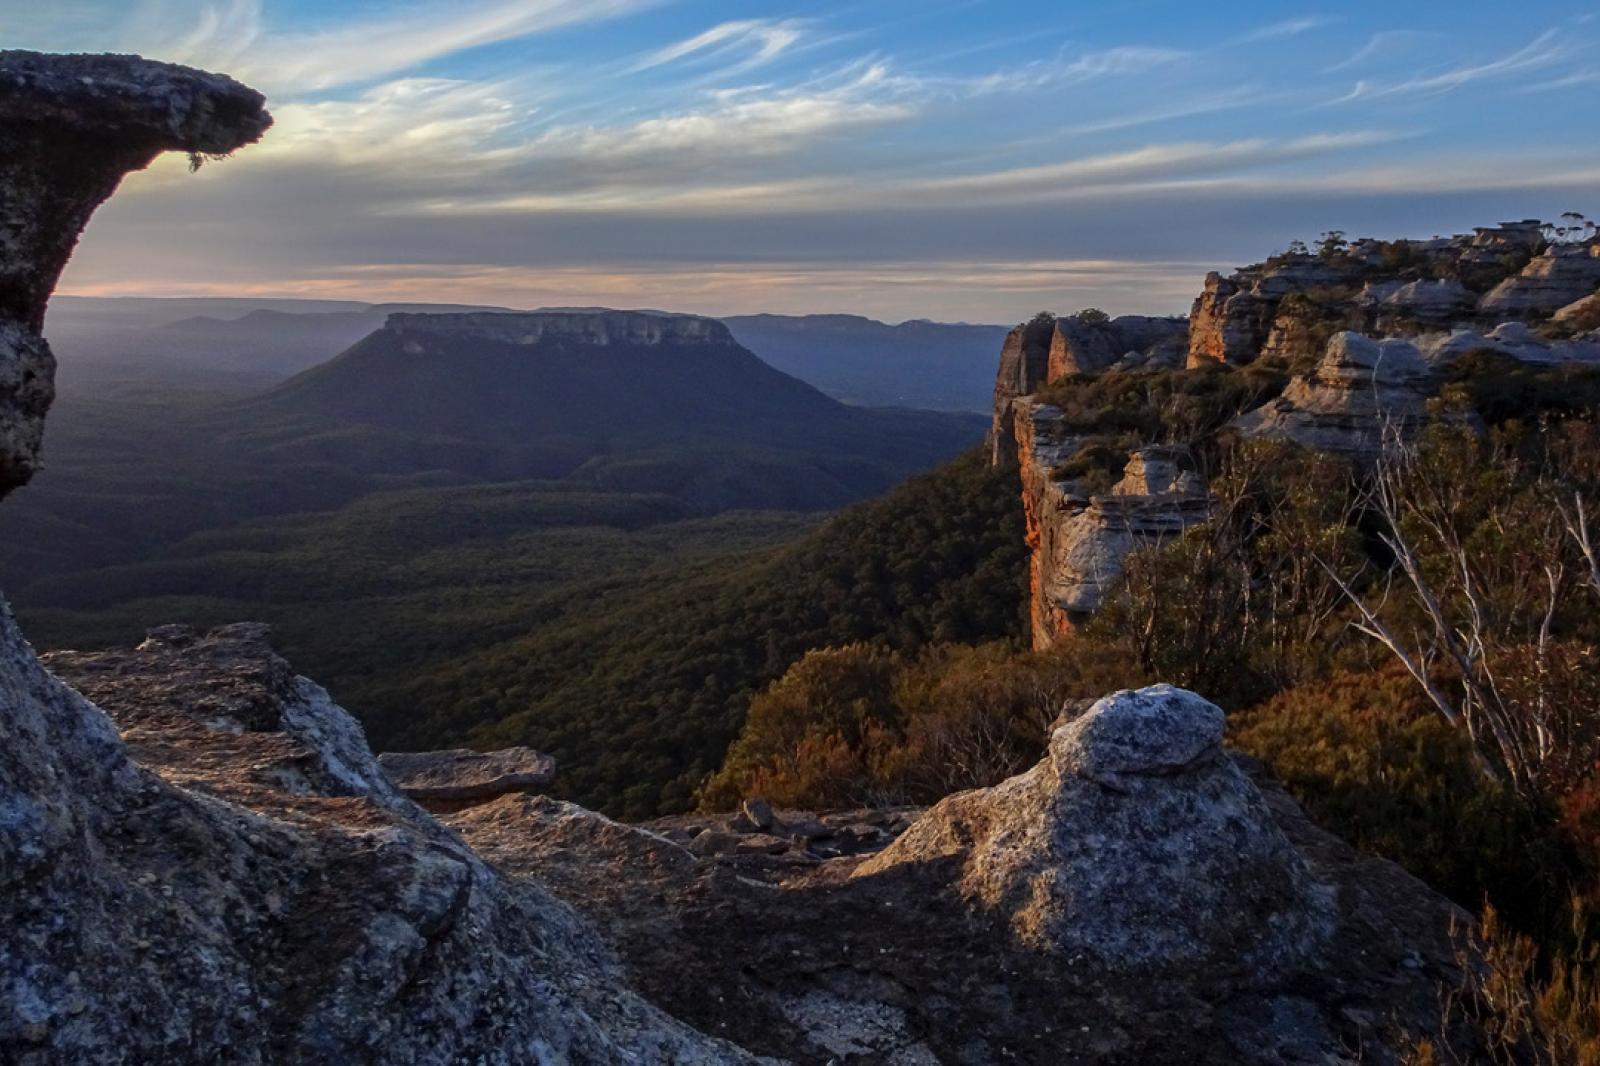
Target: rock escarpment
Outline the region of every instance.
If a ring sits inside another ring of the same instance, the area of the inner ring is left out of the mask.
[[[1030,616],[1034,647],[1050,648],[1099,609],[1108,590],[1122,577],[1127,555],[1136,547],[1169,539],[1208,517],[1209,509],[1203,482],[1181,467],[1178,452],[1154,446],[1131,453],[1121,479],[1106,494],[1089,493],[1078,478],[1060,473],[1060,468],[1078,449],[1084,440],[1061,430],[1059,409],[1023,398],[1009,404],[1013,428],[999,440],[1015,441],[1014,452],[1021,481],[1029,559]]]
[[[629,991],[615,957],[574,912],[533,885],[509,883],[389,783],[351,718],[269,651],[261,626],[230,627],[202,637],[179,626],[158,631],[136,651],[36,658],[0,602],[0,1061],[17,1064],[443,1062],[737,1063],[750,1056],[679,1024]],[[40,423],[49,399],[49,353],[38,333],[48,295],[84,221],[122,175],[166,149],[219,154],[255,139],[269,123],[260,96],[222,77],[126,57],[58,57],[0,52],[0,490],[22,483],[36,466]]]
[[[1027,522],[1033,638],[1037,648],[1056,644],[1097,610],[1122,576],[1129,551],[1174,536],[1208,516],[1205,486],[1194,478],[1160,489],[1125,483],[1097,496],[1062,471],[1105,464],[1082,449],[1126,448],[1131,431],[1110,411],[1101,437],[1085,435],[1086,411],[1076,410],[1071,425],[1049,401],[1050,386],[1079,375],[1177,368],[1206,373],[1260,363],[1287,377],[1287,386],[1229,422],[1233,433],[1278,439],[1363,462],[1373,459],[1388,442],[1413,439],[1430,421],[1445,418],[1476,424],[1476,415],[1434,402],[1456,361],[1483,352],[1538,366],[1600,365],[1600,236],[1590,235],[1549,243],[1550,228],[1529,220],[1426,241],[1357,240],[1345,246],[1333,242],[1315,254],[1298,249],[1228,274],[1210,273],[1186,323],[1167,319],[1038,318],[1014,331],[1000,362],[991,445],[994,465],[1017,468]],[[1178,421],[1155,432],[1140,426],[1143,440],[1182,441],[1195,431]],[[1136,381],[1122,396],[1138,396]]]
[[[1211,273],[1191,310],[1188,366],[1195,367],[1211,362],[1245,366],[1266,355],[1290,359],[1316,356],[1331,333],[1347,329],[1379,335],[1411,335],[1431,329],[1484,324],[1537,311],[1547,314],[1594,288],[1596,280],[1581,285],[1594,244],[1544,246],[1539,222],[1531,220],[1476,230],[1472,235],[1421,241],[1359,240],[1327,254],[1291,252],[1226,275]],[[1563,293],[1567,298],[1544,307]]]
[[[27,482],[38,467],[45,415],[53,399],[54,358],[41,333],[47,301],[88,219],[128,172],[143,169],[161,152],[175,150],[196,154],[224,154],[258,139],[270,124],[261,95],[225,77],[123,56],[49,56],[24,51],[0,51],[0,496]]]
[[[1052,408],[1041,406],[1021,409],[1018,434],[1026,433],[1029,444],[1022,454],[1025,516],[1030,548],[1030,596],[1034,643],[1039,648],[1050,647],[1099,609],[1109,591],[1123,575],[1127,556],[1138,546],[1168,541],[1208,516],[1209,505],[1202,481],[1181,468],[1179,451],[1155,446],[1131,452],[1122,478],[1105,494],[1086,494],[1077,479],[1056,476],[1052,465],[1076,450],[1078,441],[1052,439]]]
[[[1013,462],[1019,440],[1013,435],[1017,410],[1012,402],[1068,375],[1096,373],[1108,369],[1167,369],[1182,365],[1188,328],[1184,319],[1135,315],[1107,318],[1095,312],[1057,318],[1043,314],[1013,330],[1003,345],[996,382],[993,420],[990,437],[991,456],[998,466]]]

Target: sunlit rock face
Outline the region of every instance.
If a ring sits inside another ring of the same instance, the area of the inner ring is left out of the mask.
[[[1593,293],[1600,284],[1600,240],[1580,243],[1553,245],[1541,255],[1532,259],[1518,275],[1506,279],[1482,298],[1478,311],[1489,317],[1524,318],[1549,316],[1575,301]]]
[[[1294,377],[1281,396],[1236,420],[1234,426],[1246,435],[1285,439],[1316,450],[1348,455],[1372,455],[1382,450],[1387,433],[1409,439],[1426,423],[1435,377],[1415,345],[1403,339],[1376,340],[1345,331],[1330,340],[1325,355],[1312,372]]]
[[[1179,453],[1156,445],[1132,451],[1122,478],[1108,493],[1088,495],[1075,479],[1058,475],[1057,467],[1083,442],[1057,430],[1060,412],[1049,405],[1021,402],[1014,407],[1014,426],[1027,541],[1030,551],[1030,619],[1034,646],[1041,649],[1054,646],[1093,615],[1124,574],[1127,556],[1137,547],[1168,541],[1209,516],[1210,506],[1203,481],[1181,467]]]
[[[39,464],[44,418],[54,396],[54,358],[41,333],[47,301],[89,217],[129,172],[145,168],[160,152],[176,150],[201,155],[225,154],[258,139],[271,124],[260,94],[226,77],[126,56],[50,56],[32,52],[0,51],[0,497],[29,480]]]
[[[1018,441],[1014,434],[1014,401],[1033,392],[1048,382],[1052,343],[1055,335],[1055,322],[1047,318],[1037,318],[1015,328],[1008,336],[1002,348],[994,393],[994,416],[990,436],[991,460],[997,467],[1015,464]]]

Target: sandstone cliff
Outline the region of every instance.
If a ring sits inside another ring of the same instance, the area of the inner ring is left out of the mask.
[[[1331,333],[1344,330],[1399,336],[1448,327],[1492,324],[1500,318],[1549,313],[1600,286],[1593,259],[1596,243],[1544,247],[1538,222],[1526,221],[1481,229],[1470,235],[1427,241],[1360,240],[1330,254],[1288,253],[1224,276],[1213,272],[1191,308],[1188,364],[1195,367],[1209,361],[1242,366],[1264,356],[1315,357]]]
[[[1182,364],[1188,328],[1183,319],[1145,316],[1123,316],[1112,319],[1093,314],[1082,314],[1058,318],[1042,315],[1012,331],[1003,346],[995,391],[995,411],[990,437],[991,456],[999,466],[1012,463],[1019,440],[1014,435],[1014,399],[1031,394],[1047,383],[1075,374],[1088,374],[1110,369],[1168,369]]]
[[[1230,422],[1235,433],[1286,440],[1313,449],[1369,461],[1384,447],[1386,434],[1408,440],[1439,416],[1474,422],[1472,412],[1443,413],[1433,402],[1452,364],[1467,354],[1488,352],[1533,365],[1600,364],[1600,237],[1548,244],[1538,221],[1522,221],[1430,241],[1360,240],[1316,254],[1297,250],[1233,272],[1208,274],[1187,322],[1163,319],[1038,318],[1013,332],[1001,356],[991,443],[994,465],[1017,468],[1027,522],[1034,644],[1050,647],[1092,614],[1123,574],[1125,556],[1137,547],[1175,537],[1208,515],[1204,486],[1192,478],[1156,488],[1129,477],[1109,492],[1093,494],[1076,477],[1063,475],[1083,448],[1112,446],[1064,427],[1061,412],[1038,398],[1053,384],[1078,375],[1187,367],[1192,373],[1261,364],[1288,375],[1287,386]],[[1150,439],[1177,444],[1189,429],[1175,423]],[[1137,446],[1129,452],[1129,472],[1142,462]]]

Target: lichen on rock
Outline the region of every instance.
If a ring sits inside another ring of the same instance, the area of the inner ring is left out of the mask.
[[[959,794],[935,806],[892,846],[860,868],[857,877],[887,873],[904,866],[955,859],[952,889],[981,906],[999,912],[1022,943],[1055,957],[1088,960],[1110,971],[1177,971],[1189,974],[1243,967],[1266,981],[1314,955],[1332,930],[1331,891],[1315,882],[1307,865],[1274,823],[1264,799],[1222,749],[1223,715],[1219,708],[1186,691],[1162,685],[1107,696],[1053,735],[1048,757],[1035,769],[992,788]]]

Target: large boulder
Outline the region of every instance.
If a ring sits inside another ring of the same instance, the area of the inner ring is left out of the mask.
[[[430,811],[446,813],[489,802],[509,794],[532,792],[549,786],[555,779],[555,759],[523,746],[488,752],[461,749],[421,752],[386,752],[378,756],[379,764],[402,792]]]
[[[1047,758],[1033,770],[995,787],[957,795],[936,806],[887,849],[860,868],[856,877],[874,876],[905,865],[957,860],[952,888],[970,901],[1003,915],[1017,939],[1038,951],[1114,971],[1197,971],[1243,967],[1268,981],[1319,951],[1333,928],[1332,897],[1278,828],[1260,794],[1222,750],[1223,712],[1190,692],[1160,685],[1108,696],[1054,734]]]

